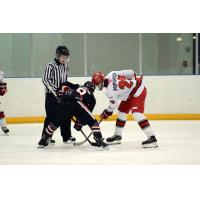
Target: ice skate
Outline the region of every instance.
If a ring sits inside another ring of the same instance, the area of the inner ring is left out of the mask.
[[[72,136],[69,138],[63,138],[63,143],[66,144],[74,144],[76,142],[76,138]]]
[[[3,131],[4,135],[8,136],[9,135],[8,132],[9,134],[9,129],[6,127],[1,127],[2,131]]]
[[[50,142],[49,141],[51,138],[47,135],[45,133],[45,136],[44,134],[38,143],[38,148],[43,148],[49,145]]]
[[[109,145],[104,142],[103,139],[104,138],[96,138],[95,141],[97,145],[98,148],[99,146],[100,150],[109,150]]]
[[[106,140],[107,144],[121,144],[122,136],[118,135],[113,135],[112,137],[108,137]]]
[[[158,147],[157,142],[157,140],[155,136],[151,136],[149,139],[143,142],[142,143],[143,148],[154,148]]]
[[[94,133],[94,139],[97,145],[97,147],[100,147],[100,150],[109,150],[109,145],[107,144],[103,141],[104,139],[103,140],[102,136],[100,132],[98,133]]]
[[[51,138],[48,139],[48,144],[52,146],[55,145],[55,140]]]

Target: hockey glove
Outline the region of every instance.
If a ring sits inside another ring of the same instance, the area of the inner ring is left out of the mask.
[[[67,86],[62,86],[62,87],[58,89],[56,93],[57,93],[57,97],[59,97],[59,98],[63,96],[67,91],[69,91],[70,88]]]
[[[100,116],[101,118],[106,119],[110,117],[113,113],[112,111],[107,111],[109,110],[105,109]]]
[[[7,91],[7,84],[5,83],[0,83],[0,96],[4,96],[4,95]]]

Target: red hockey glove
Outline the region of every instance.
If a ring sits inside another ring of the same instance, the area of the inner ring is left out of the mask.
[[[110,117],[113,113],[114,112],[111,112],[106,109],[105,109],[100,116],[101,118],[106,119]]]
[[[67,86],[63,86],[60,88],[59,89],[57,92],[57,96],[59,97],[62,97],[66,92],[70,90],[71,89]]]
[[[7,83],[0,83],[0,96],[3,96],[7,91]]]

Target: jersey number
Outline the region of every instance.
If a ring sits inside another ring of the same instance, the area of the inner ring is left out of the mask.
[[[82,97],[85,93],[86,95],[86,90],[83,88],[79,88],[76,90]]]
[[[132,87],[133,83],[132,81],[128,82],[125,80],[120,80],[118,83],[118,85],[120,89],[124,89],[126,87],[129,89]]]

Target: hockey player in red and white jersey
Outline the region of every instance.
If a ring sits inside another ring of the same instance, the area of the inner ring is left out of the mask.
[[[9,130],[6,125],[5,116],[4,112],[2,108],[2,104],[0,101],[0,125],[2,130],[5,135],[8,135]],[[5,81],[4,83],[4,74],[1,70],[0,73],[0,96],[4,96],[7,91],[7,85]]]
[[[109,73],[106,77],[102,72],[95,72],[92,77],[92,81],[101,91],[105,86],[106,90],[106,95],[109,99],[110,103],[109,107],[102,112],[101,117],[102,118],[106,119],[113,114],[114,109],[118,109],[118,116],[116,122],[115,132],[113,136],[106,139],[107,143],[121,143],[122,136],[122,132],[126,122],[127,114],[131,111],[135,119],[139,125],[142,130],[143,130],[147,137],[146,141],[142,142],[142,146],[145,148],[153,148],[158,147],[156,138],[154,132],[150,126],[148,119],[145,117],[144,112],[145,99],[147,94],[147,90],[144,84],[143,80],[143,76],[136,76],[133,70],[123,70],[119,71],[113,71]],[[118,105],[118,100],[121,100],[120,104]]]

